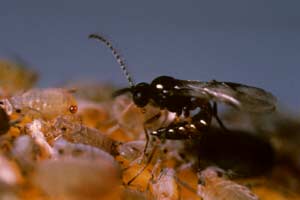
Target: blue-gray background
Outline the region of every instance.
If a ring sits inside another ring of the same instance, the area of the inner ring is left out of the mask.
[[[271,91],[278,97],[280,103],[291,110],[300,111],[300,2],[295,0],[285,1],[269,0],[249,0],[203,1],[199,0],[189,1],[164,0],[158,1],[99,1],[52,0],[48,1],[28,0],[24,1],[10,0],[2,0],[0,6],[0,57],[8,57],[13,53],[20,55],[41,73],[40,86],[54,86],[67,80],[90,79],[112,82],[121,85],[128,85],[117,64],[107,49],[99,43],[87,39],[88,34],[96,32],[103,33],[111,39],[125,58],[135,81],[150,81],[155,77],[163,74],[170,75],[183,79],[208,80],[213,79],[240,82],[261,87]]]

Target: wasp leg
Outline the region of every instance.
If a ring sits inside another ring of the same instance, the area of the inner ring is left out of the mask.
[[[150,155],[145,165],[143,165],[145,166],[141,168],[134,177],[131,178],[127,183],[127,185],[130,185],[143,171],[148,167],[152,160],[156,151],[157,147],[158,146],[155,146]]]
[[[150,124],[154,121],[158,119],[159,119],[159,118],[161,115],[160,111],[159,113],[148,119],[144,122],[144,129],[146,140],[146,142],[145,147],[143,152],[145,157],[146,154],[147,156],[147,151],[149,144],[150,139],[149,134],[147,130],[146,125]]]
[[[145,159],[145,157],[148,157],[148,153],[147,151],[149,146],[150,138],[149,134],[147,130],[146,125],[151,123],[156,120],[161,116],[161,113],[159,113],[148,119],[144,122],[144,130],[146,139],[146,143],[144,148],[143,153],[141,160],[142,163]],[[127,185],[129,185],[145,170],[151,162],[155,152],[157,146],[154,146],[154,147],[151,152],[149,157],[144,167],[132,178],[127,182]]]
[[[225,125],[223,123],[219,117],[217,113],[218,112],[217,109],[217,103],[215,102],[213,102],[213,115],[222,129],[226,132],[229,132],[229,128],[228,130]]]
[[[144,124],[144,130],[146,138],[146,142],[143,153],[143,157],[144,158],[144,156],[146,156],[148,154],[147,151],[149,144],[150,139],[149,134]],[[145,159],[143,159],[141,159],[143,160]]]

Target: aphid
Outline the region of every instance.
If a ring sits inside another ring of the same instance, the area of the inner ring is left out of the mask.
[[[52,119],[60,115],[69,114],[73,114],[77,112],[77,105],[76,101],[72,95],[70,91],[60,88],[50,88],[46,89],[33,89],[21,94],[13,96],[7,99],[3,99],[0,101],[0,105],[4,108],[9,115],[13,113],[20,113],[28,115],[35,117],[40,117],[46,119]]]
[[[125,63],[109,41],[101,35],[91,34],[89,38],[97,39],[102,42],[111,50],[114,57],[115,57],[128,81],[130,86],[129,88],[125,88],[115,92],[115,96],[130,92],[136,106],[143,108],[150,103],[160,108],[176,113],[178,117],[182,115],[184,120],[175,120],[169,125],[152,132],[151,134],[160,138],[171,139],[186,139],[195,137],[199,137],[201,132],[210,126],[213,116],[222,128],[226,129],[217,114],[217,102],[221,102],[245,111],[258,113],[274,111],[275,107],[276,98],[270,93],[260,88],[229,82],[219,82],[214,80],[210,82],[206,82],[186,80],[181,80],[168,76],[161,76],[154,79],[150,84],[144,82],[135,84],[128,71]],[[191,116],[192,111],[197,112]],[[147,140],[149,136],[146,132]]]
[[[74,158],[66,158],[47,160],[37,163],[35,172],[31,180],[35,187],[40,189],[48,196],[52,199],[119,199],[120,193],[120,172],[119,167],[115,160],[106,156],[89,159],[85,159],[73,157]]]
[[[150,186],[151,194],[153,197],[153,199],[165,200],[169,199],[170,200],[176,200],[180,199],[180,196],[179,187],[176,181],[175,175],[175,170],[171,168],[163,168],[157,177],[154,177],[150,182]]]
[[[198,191],[197,190],[198,195],[202,197],[203,199],[204,200],[221,200],[225,199],[236,200],[258,200],[259,198],[254,194],[246,187],[238,184],[230,180],[229,180],[224,177],[225,172],[221,169],[216,167],[209,167],[202,171],[198,174],[199,178]]]
[[[88,127],[80,123],[71,121],[66,118],[62,117],[58,117],[55,121],[52,126],[53,126],[53,130],[55,134],[62,137],[66,140],[73,143],[79,143],[96,147],[112,155],[114,155],[118,154],[117,149],[117,148],[120,144],[121,143],[110,138],[106,135],[101,132],[97,129]]]

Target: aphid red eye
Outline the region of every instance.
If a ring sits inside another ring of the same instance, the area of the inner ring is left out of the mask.
[[[77,112],[78,108],[76,105],[72,105],[69,107],[69,111],[73,114]]]

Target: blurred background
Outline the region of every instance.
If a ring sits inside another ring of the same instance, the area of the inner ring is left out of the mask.
[[[29,65],[41,74],[39,86],[43,87],[60,85],[73,80],[82,80],[86,79],[113,83],[120,86],[127,86],[127,82],[120,70],[118,65],[108,49],[103,45],[87,38],[90,33],[101,33],[110,39],[126,60],[130,71],[136,82],[144,81],[148,82],[160,75],[170,75],[180,79],[189,79],[207,81],[214,79],[222,81],[238,82],[261,87],[272,92],[278,99],[282,107],[296,112],[300,111],[300,94],[298,86],[300,85],[300,1],[261,0],[193,1],[177,1],[173,0],[157,1],[103,1],[92,0],[88,1],[60,0],[45,1],[29,0],[24,1],[10,0],[2,0],[0,7],[0,57],[10,59],[17,55],[24,59]]]

